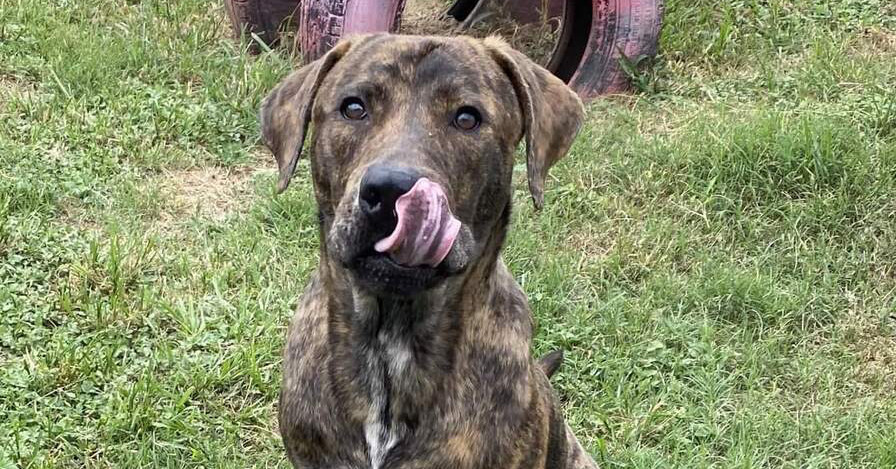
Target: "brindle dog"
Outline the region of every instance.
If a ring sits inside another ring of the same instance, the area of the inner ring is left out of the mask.
[[[547,377],[560,361],[557,355],[537,363],[530,355],[533,321],[526,297],[500,258],[510,219],[514,152],[520,140],[526,138],[528,185],[537,208],[543,204],[543,187],[548,169],[567,152],[584,118],[583,103],[564,83],[498,39],[415,37],[382,34],[344,39],[325,56],[289,75],[265,100],[261,112],[263,138],[279,163],[279,192],[288,186],[312,122],[311,171],[319,210],[320,262],[298,305],[288,333],[279,410],[280,431],[291,462],[296,468],[591,468],[595,466],[565,422]]]

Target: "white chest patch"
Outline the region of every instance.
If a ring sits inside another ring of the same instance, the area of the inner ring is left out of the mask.
[[[371,469],[381,469],[384,460],[389,451],[398,443],[403,433],[403,426],[393,421],[383,421],[391,418],[390,412],[386,409],[388,400],[385,379],[389,379],[384,373],[394,376],[398,376],[405,371],[411,357],[410,351],[406,347],[381,339],[381,343],[391,343],[386,349],[385,357],[379,358],[370,357],[370,364],[382,370],[382,373],[374,373],[370,382],[371,404],[364,427],[365,437],[368,448],[369,461]],[[383,359],[385,360],[385,367],[376,365]]]
[[[369,459],[371,469],[380,469],[384,460],[386,455],[398,441],[398,434],[393,428],[387,431],[383,422],[375,415],[377,412],[372,410],[368,416],[365,426],[365,436],[368,448]]]

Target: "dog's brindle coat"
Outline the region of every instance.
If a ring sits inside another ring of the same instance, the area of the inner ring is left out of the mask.
[[[538,365],[529,354],[533,325],[526,297],[499,257],[506,235],[511,206],[511,185],[515,147],[525,137],[529,186],[536,206],[540,208],[547,169],[566,153],[582,121],[584,108],[575,94],[558,79],[497,39],[412,37],[381,34],[345,39],[325,56],[291,74],[266,98],[261,111],[263,137],[279,163],[281,192],[290,181],[310,123],[314,126],[311,156],[312,179],[319,209],[321,246],[319,266],[301,298],[287,336],[279,426],[291,463],[298,468],[595,468],[564,420],[547,376],[556,363]],[[446,259],[437,268],[400,266],[372,250],[373,243],[389,234],[366,220],[358,208],[358,183],[372,163],[412,168],[444,188],[454,215],[462,222],[461,232]],[[481,115],[481,125],[470,131],[451,125],[459,107],[474,106]],[[360,98],[368,114],[362,119],[347,119],[340,110],[347,97]]]

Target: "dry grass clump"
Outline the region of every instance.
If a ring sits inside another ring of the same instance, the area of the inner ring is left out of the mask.
[[[195,214],[208,219],[219,221],[239,212],[251,205],[253,192],[251,186],[251,180],[258,169],[248,166],[236,168],[206,167],[164,172],[155,182],[167,201],[161,213],[161,221],[165,223],[178,221]]]

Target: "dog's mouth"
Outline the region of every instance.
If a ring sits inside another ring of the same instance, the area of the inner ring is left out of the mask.
[[[361,252],[354,258],[349,266],[362,287],[377,293],[392,295],[410,295],[422,292],[435,286],[451,274],[443,264],[435,267],[425,266],[408,266],[400,264],[393,259],[391,255],[377,251],[372,247]]]
[[[442,263],[455,243],[462,223],[452,214],[446,195],[440,186],[426,178],[420,178],[409,191],[400,196],[394,204],[394,225],[389,235],[375,242],[374,249],[378,252],[388,254],[393,261],[400,265],[410,267],[424,266],[435,267]]]

